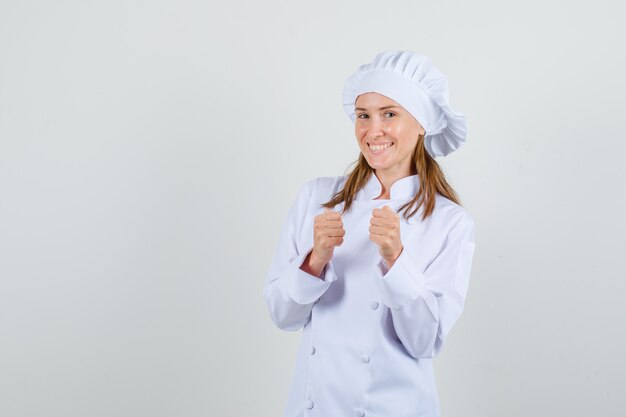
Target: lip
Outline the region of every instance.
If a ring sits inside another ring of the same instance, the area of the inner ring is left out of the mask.
[[[365,142],[369,145],[382,145],[391,144],[394,142]]]
[[[368,149],[371,155],[379,155],[384,153],[388,151],[391,147],[391,146],[388,147],[381,150],[376,151],[370,148],[369,144],[376,145],[382,145],[391,143],[393,146],[393,142],[385,142],[387,143],[382,143],[378,144],[368,143]]]

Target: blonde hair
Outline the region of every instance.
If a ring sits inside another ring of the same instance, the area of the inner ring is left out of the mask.
[[[424,144],[424,135],[419,134],[413,157],[414,167],[420,182],[419,190],[412,200],[399,208],[398,213],[404,209],[404,216],[407,220],[416,214],[420,206],[424,206],[422,221],[429,217],[434,210],[436,194],[438,193],[459,205],[461,205],[459,196],[447,182],[444,174],[436,160],[426,151]],[[374,171],[367,162],[362,153],[360,153],[355,167],[347,176],[343,189],[338,192],[327,202],[320,206],[331,208],[338,204],[345,202],[341,214],[349,211],[359,190],[364,187],[371,175],[374,175]],[[416,207],[408,214],[413,206]]]

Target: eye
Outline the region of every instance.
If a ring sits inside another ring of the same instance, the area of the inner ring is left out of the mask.
[[[385,115],[391,114],[389,115],[395,116],[395,113],[388,111],[390,112],[386,112]]]
[[[360,114],[356,117],[362,119],[369,117],[366,115],[368,114],[363,113]],[[366,117],[361,117],[361,116],[365,116]]]

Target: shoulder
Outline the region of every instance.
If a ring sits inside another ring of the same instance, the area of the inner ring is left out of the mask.
[[[450,229],[455,228],[474,229],[474,218],[466,209],[453,201],[437,193],[436,204],[434,212],[442,223],[446,224]]]
[[[317,201],[325,200],[326,201],[330,199],[334,194],[341,190],[346,180],[347,176],[324,176],[320,177],[316,177],[307,181],[305,185],[310,192],[313,199]]]
[[[316,177],[308,180],[301,184],[297,195],[295,205],[309,208],[305,210],[316,210],[318,206],[330,200],[342,188],[347,176],[339,176],[331,177],[328,176],[324,177]]]

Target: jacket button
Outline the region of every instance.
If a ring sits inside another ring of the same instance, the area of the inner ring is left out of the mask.
[[[309,400],[307,400],[305,404],[305,408],[310,410],[311,409],[312,409],[314,404],[313,401]]]
[[[376,301],[372,301],[370,304],[370,308],[374,310],[375,310],[379,307],[379,303]]]
[[[311,349],[311,355],[314,355],[316,351],[316,350],[314,346],[312,346]]]
[[[361,357],[361,361],[364,363],[369,363],[370,359],[369,355],[365,354],[362,354]]]
[[[363,417],[365,414],[364,410],[360,409],[357,409],[356,412],[356,416],[361,417]]]

